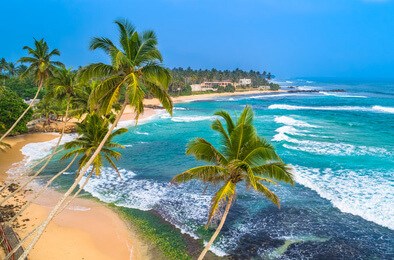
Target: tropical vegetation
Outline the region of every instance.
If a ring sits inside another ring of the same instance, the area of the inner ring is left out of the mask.
[[[0,126],[1,124],[0,130],[0,134],[4,133],[14,124],[21,114],[25,111],[28,106],[17,94],[7,87],[0,86]],[[17,134],[26,133],[28,130],[26,125],[31,119],[32,115],[32,111],[29,111],[22,120],[19,121],[15,126],[10,133],[13,134]]]
[[[276,181],[281,181],[293,184],[294,182],[290,169],[282,160],[275,151],[274,147],[268,143],[265,139],[259,136],[253,124],[253,112],[251,107],[247,106],[236,121],[232,119],[228,113],[224,111],[220,111],[214,114],[220,117],[225,121],[225,127],[220,119],[216,119],[212,124],[212,129],[219,133],[221,140],[221,145],[220,149],[215,148],[211,143],[202,138],[198,138],[190,142],[187,147],[186,154],[192,155],[197,159],[209,163],[208,165],[200,166],[190,169],[172,178],[174,183],[181,183],[193,180],[199,180],[203,182],[220,186],[217,192],[213,195],[207,222],[207,227],[212,223],[215,216],[220,215],[222,209],[224,208],[219,225],[201,254],[198,259],[203,259],[205,255],[219,234],[224,224],[230,209],[236,198],[237,190],[241,183],[245,183],[246,187],[260,193],[279,207],[280,203],[279,199],[275,193],[270,190],[268,185],[276,184]]]
[[[229,80],[236,82],[241,78],[252,78],[252,87],[270,85],[272,89],[277,87],[268,81],[274,77],[271,73],[252,71],[247,72],[237,69],[233,71],[181,69],[177,68],[170,70],[163,65],[163,58],[158,48],[158,41],[155,33],[150,30],[139,32],[126,20],[115,20],[119,34],[117,42],[105,37],[96,37],[91,40],[90,49],[102,51],[108,57],[109,63],[99,62],[74,70],[53,59],[61,54],[58,49],[50,49],[45,39],[35,40],[33,47],[25,46],[28,55],[19,59],[17,64],[0,58],[0,79],[4,86],[0,87],[0,150],[5,151],[9,146],[2,140],[7,136],[27,132],[26,124],[33,117],[49,125],[54,121],[61,121],[60,135],[51,153],[28,172],[3,186],[0,192],[6,190],[15,182],[19,182],[19,187],[9,194],[1,197],[0,206],[16,195],[41,174],[55,155],[66,149],[61,159],[69,159],[68,165],[49,179],[15,215],[7,224],[10,224],[31,205],[32,201],[40,196],[49,186],[78,160],[78,167],[74,181],[42,223],[28,233],[21,241],[19,246],[29,241],[21,258],[26,257],[37,242],[52,219],[64,209],[79,193],[88,182],[93,173],[99,175],[104,165],[109,165],[119,174],[116,161],[121,157],[121,145],[112,141],[115,137],[127,131],[125,128],[115,129],[127,105],[135,111],[135,123],[144,111],[143,98],[157,98],[168,113],[172,114],[173,106],[171,95],[191,94],[191,84],[205,81],[220,80]],[[224,149],[221,153],[204,139],[196,139],[189,144],[187,153],[192,154],[198,159],[209,161],[212,165],[191,169],[175,177],[173,181],[178,183],[194,179],[198,179],[216,184],[225,182],[214,198],[208,223],[219,213],[223,203],[227,203],[226,211],[218,228],[202,255],[206,253],[222,227],[236,194],[236,184],[242,181],[279,205],[279,199],[263,183],[273,183],[273,179],[292,183],[292,179],[287,167],[267,142],[258,136],[252,124],[253,114],[248,106],[235,123],[225,111],[216,113],[227,122],[227,130],[219,119],[213,122],[212,128],[222,134]],[[72,117],[81,119],[75,126],[79,137],[61,147],[61,143],[68,121]],[[235,87],[229,85],[224,87],[218,87],[218,92],[235,92]],[[165,255],[185,257],[184,253],[169,249]],[[161,237],[157,239],[168,249],[171,245]],[[75,193],[76,188],[85,176],[85,181]],[[149,230],[150,235],[157,237],[154,231]],[[177,243],[184,245],[179,238]],[[12,257],[12,251],[7,257]]]

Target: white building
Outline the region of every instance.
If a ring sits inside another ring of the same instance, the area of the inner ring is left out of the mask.
[[[252,83],[251,79],[244,78],[239,80],[239,85],[244,86],[250,86]]]
[[[235,85],[230,81],[215,81],[211,82],[204,82],[200,84],[191,84],[192,92],[209,91],[217,91],[217,88],[218,86],[225,87],[228,85]]]

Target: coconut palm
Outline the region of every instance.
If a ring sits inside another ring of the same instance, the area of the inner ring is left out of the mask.
[[[71,104],[72,108],[70,112],[73,117],[81,118],[81,117],[87,113],[91,112],[90,109],[89,102],[89,98],[91,94],[93,89],[97,86],[98,83],[94,81],[90,81],[87,83],[81,82],[75,87],[74,92],[73,99],[72,97]]]
[[[87,116],[83,122],[77,124],[77,131],[80,135],[80,137],[65,144],[65,149],[73,149],[63,156],[64,159],[71,157],[77,154],[82,156],[79,162],[79,170],[81,170],[86,164],[88,160],[97,148],[108,131],[109,123],[107,119],[101,117],[96,114],[92,114]],[[127,132],[127,128],[121,128],[111,133],[111,134],[104,145],[99,154],[95,159],[92,165],[93,166],[92,170],[98,175],[100,174],[104,158],[114,170],[119,174],[119,172],[115,163],[112,158],[118,160],[122,154],[115,150],[115,148],[125,148],[122,145],[111,142],[114,137]]]
[[[23,49],[28,51],[29,56],[20,58],[18,62],[27,63],[31,64],[21,76],[24,77],[28,75],[33,75],[35,79],[36,83],[38,87],[37,91],[33,99],[29,105],[26,109],[16,121],[8,130],[5,134],[0,137],[0,142],[8,135],[24,116],[31,108],[37,98],[39,93],[47,81],[53,74],[56,66],[62,66],[63,64],[57,61],[52,61],[53,56],[59,56],[60,52],[56,49],[50,51],[48,46],[44,39],[38,40],[34,39],[34,49],[24,45]]]
[[[88,169],[94,162],[118,123],[123,112],[128,104],[133,107],[136,113],[136,120],[142,112],[143,114],[143,100],[147,92],[159,99],[165,109],[172,114],[172,101],[167,92],[171,77],[169,71],[161,66],[162,58],[161,54],[157,48],[157,39],[154,31],[146,31],[141,34],[138,33],[132,25],[125,20],[119,20],[114,22],[116,23],[120,32],[119,47],[116,46],[110,39],[102,37],[93,39],[90,45],[91,50],[101,49],[108,55],[111,60],[111,65],[102,63],[98,63],[92,64],[81,70],[81,77],[85,82],[89,79],[97,79],[102,81],[93,92],[92,95],[91,105],[101,104],[100,108],[97,112],[103,115],[109,114],[118,102],[122,91],[125,91],[125,99],[114,121],[99,144],[81,169],[78,176],[69,190],[65,195],[69,194],[78,184]],[[40,226],[36,235],[29,246],[25,250],[23,257],[26,257],[28,253],[38,240],[51,220],[56,214],[65,200],[65,198],[60,200],[51,212],[45,222]]]
[[[171,77],[168,70],[161,66],[162,58],[160,51],[157,48],[157,39],[154,31],[145,31],[140,35],[128,21],[124,20],[115,21],[118,27],[120,35],[118,48],[110,39],[103,37],[96,37],[92,39],[90,46],[91,50],[101,49],[110,57],[111,64],[98,63],[92,64],[82,69],[81,75],[81,79],[86,80],[92,78],[102,80],[101,82],[93,91],[90,102],[92,109],[103,114],[108,114],[118,102],[122,91],[125,91],[125,97],[119,112],[118,112],[114,122],[100,144],[98,148],[86,164],[85,168],[81,170],[84,173],[93,162],[111,133],[119,121],[122,114],[128,104],[134,108],[137,120],[144,108],[143,102],[146,92],[159,99],[165,109],[171,114],[173,105],[170,97],[167,92]],[[99,111],[93,107],[100,103]]]
[[[72,149],[61,158],[66,159],[77,155],[81,156],[78,162],[79,166],[77,172],[76,179],[51,212],[46,220],[40,225],[28,234],[13,250],[16,251],[27,238],[28,237],[36,232],[36,234],[32,241],[25,250],[20,259],[24,259],[28,254],[38,240],[45,228],[54,217],[70,203],[72,199],[76,197],[86,184],[92,173],[99,175],[105,160],[119,175],[119,172],[114,161],[119,159],[121,155],[116,149],[123,148],[125,147],[112,141],[114,137],[127,132],[127,129],[121,128],[111,133],[100,152],[94,161],[91,171],[88,175],[86,180],[71,200],[66,202],[67,198],[75,189],[84,175],[81,171],[86,165],[87,161],[98,148],[101,141],[108,131],[109,122],[105,117],[101,117],[96,114],[89,114],[82,123],[77,123],[77,131],[80,136],[75,140],[65,144],[65,148]],[[13,251],[8,254],[12,255]]]
[[[12,77],[16,75],[17,71],[17,67],[16,67],[15,63],[11,62],[8,62],[7,67],[8,75]]]
[[[196,159],[206,161],[209,165],[195,167],[184,172],[174,177],[172,181],[175,183],[180,183],[192,180],[200,180],[204,182],[215,184],[221,184],[220,188],[214,195],[212,199],[207,224],[207,228],[211,223],[213,218],[218,215],[220,208],[225,205],[225,209],[218,226],[211,238],[199,257],[202,260],[218,235],[223,226],[231,206],[236,196],[236,192],[237,184],[244,182],[247,187],[261,193],[279,207],[279,198],[264,184],[269,183],[275,183],[274,180],[283,181],[293,184],[293,179],[288,167],[277,154],[272,146],[264,138],[259,137],[253,124],[253,112],[250,106],[246,106],[242,113],[235,123],[226,111],[221,111],[214,114],[226,120],[226,129],[218,118],[212,124],[212,129],[216,131],[220,134],[222,141],[221,149],[217,149],[210,143],[204,139],[198,138],[190,142],[187,147],[186,154],[193,155]]]

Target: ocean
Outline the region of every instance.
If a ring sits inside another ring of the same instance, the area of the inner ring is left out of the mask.
[[[317,89],[321,92],[283,93],[264,95],[224,97],[206,101],[198,101],[176,104],[173,117],[161,112],[153,119],[137,126],[130,126],[128,132],[115,140],[126,146],[118,165],[124,178],[120,179],[111,168],[104,168],[101,176],[93,178],[84,190],[101,201],[121,207],[154,212],[175,226],[178,231],[199,239],[204,233],[202,227],[206,222],[211,197],[217,187],[195,182],[174,186],[169,183],[173,176],[202,163],[185,154],[186,144],[193,138],[202,137],[219,146],[218,134],[209,128],[215,111],[223,109],[236,116],[247,105],[252,105],[255,115],[254,122],[258,132],[273,144],[284,161],[293,167],[296,182],[294,186],[283,184],[269,187],[282,199],[280,209],[258,194],[241,185],[224,227],[212,250],[219,256],[228,255],[237,259],[394,259],[394,82],[309,81],[300,79],[290,81],[279,82],[283,87],[296,86],[301,90]],[[72,180],[72,175],[67,173],[57,185],[60,189]],[[62,167],[54,162],[45,173],[52,174]],[[27,155],[32,150],[38,153],[32,144],[24,150]],[[343,89],[347,92],[329,92],[333,89]]]

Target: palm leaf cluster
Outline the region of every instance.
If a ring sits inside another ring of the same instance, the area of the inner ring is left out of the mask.
[[[29,75],[34,75],[36,81],[38,85],[42,85],[45,82],[51,77],[52,77],[57,67],[64,66],[61,62],[51,60],[55,56],[59,56],[61,52],[57,49],[50,50],[47,43],[44,39],[36,40],[35,38],[34,43],[34,48],[28,46],[24,46],[23,49],[28,51],[29,56],[23,57],[19,59],[19,62],[25,63],[29,63],[29,66],[22,75],[22,77]]]
[[[206,140],[202,138],[198,138],[190,142],[187,147],[186,153],[193,156],[197,159],[210,163],[210,165],[199,166],[188,170],[174,177],[173,182],[180,183],[192,180],[200,180],[207,183],[220,184],[222,185],[213,197],[208,218],[208,225],[212,219],[218,212],[220,205],[236,195],[236,185],[241,182],[245,183],[247,187],[261,193],[271,201],[278,206],[280,205],[279,199],[265,184],[281,181],[293,184],[294,182],[289,168],[281,159],[275,151],[274,147],[263,138],[258,135],[256,129],[253,125],[253,112],[251,107],[247,106],[235,122],[226,111],[220,111],[214,114],[225,120],[216,119],[212,124],[212,129],[219,133],[221,137],[221,145],[219,150]]]
[[[78,123],[77,130],[80,136],[80,137],[65,144],[65,149],[73,149],[63,156],[63,159],[69,158],[78,155],[82,155],[78,162],[79,166],[79,170],[83,168],[92,155],[98,147],[101,141],[108,131],[109,124],[108,120],[95,114],[89,114],[82,123]],[[121,157],[121,153],[115,149],[124,148],[122,145],[112,142],[113,138],[128,131],[126,128],[121,128],[111,133],[110,137],[108,138],[100,152],[93,162],[92,166],[93,166],[92,170],[98,175],[100,174],[104,161],[104,160],[108,162],[110,166],[116,170],[119,175],[119,172],[113,159],[117,160]]]
[[[157,37],[153,31],[144,31],[140,35],[131,24],[124,20],[115,21],[119,30],[119,44],[115,45],[110,39],[103,37],[97,37],[93,38],[90,44],[90,49],[94,50],[99,49],[105,52],[111,60],[111,64],[99,63],[92,64],[82,69],[81,74],[83,79],[98,79],[102,82],[94,89],[94,94],[90,96],[96,100],[90,104],[93,106],[99,102],[100,106],[99,111],[103,114],[108,114],[112,110],[114,105],[119,101],[122,91],[125,95],[124,100],[133,107],[136,113],[136,119],[143,111],[143,99],[148,94],[153,96],[159,99],[163,106],[168,112],[172,113],[172,102],[170,97],[167,92],[171,77],[169,71],[160,64],[163,60],[160,52],[157,48]]]

